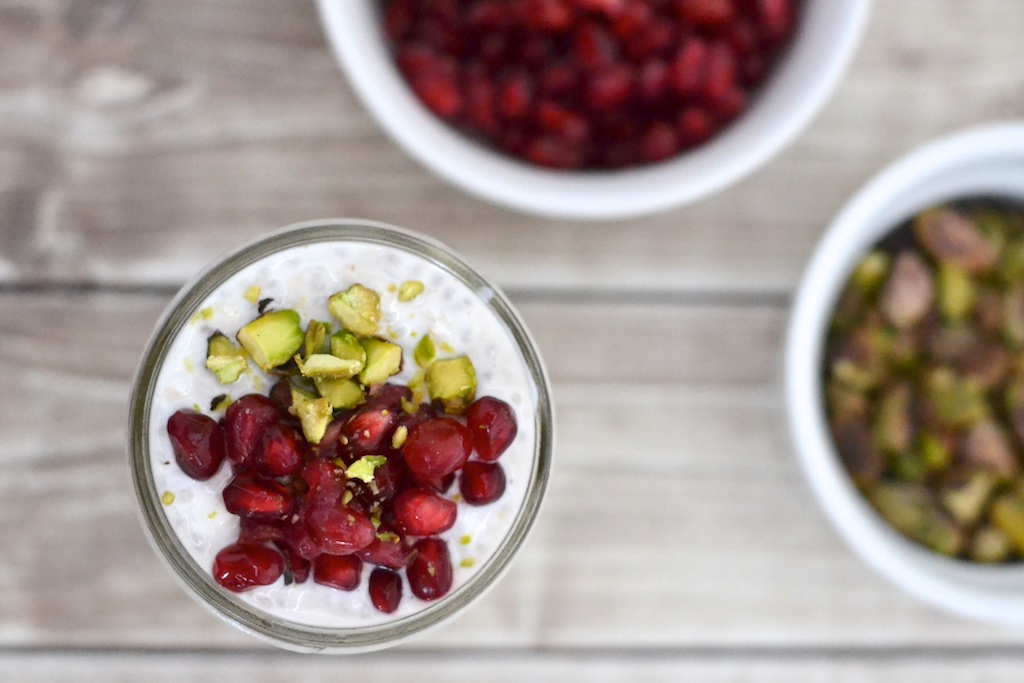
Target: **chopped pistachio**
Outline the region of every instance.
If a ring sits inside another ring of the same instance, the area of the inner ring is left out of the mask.
[[[360,341],[366,354],[366,363],[359,375],[359,381],[368,386],[384,383],[389,378],[399,372],[402,367],[402,347],[386,340],[370,337]]]
[[[861,293],[871,295],[876,293],[888,277],[892,262],[892,257],[885,251],[877,249],[867,254],[856,266],[851,276],[851,284]]]
[[[976,384],[959,378],[953,371],[947,368],[938,368],[928,374],[925,380],[925,392],[940,421],[947,426],[957,428],[968,427],[979,422],[987,416],[988,410],[983,392]]]
[[[467,534],[460,537],[459,542],[462,545],[469,545],[472,541],[472,535]]]
[[[1024,348],[1024,283],[1012,287],[1005,292],[1003,303],[1003,332],[1005,341],[1016,349]]]
[[[357,283],[347,289],[336,293],[329,298],[328,307],[331,314],[340,321],[345,328],[355,334],[363,336],[371,336],[377,334],[378,328],[382,315],[380,305],[380,298],[377,292]]]
[[[362,365],[357,361],[340,358],[334,355],[318,353],[308,356],[304,361],[296,355],[295,359],[302,375],[314,379],[348,379],[354,376],[362,369]]]
[[[304,436],[311,444],[318,444],[322,438],[333,416],[332,406],[327,398],[317,397],[292,383],[291,388],[292,405],[289,411],[299,418]]]
[[[937,294],[939,309],[945,320],[952,324],[962,324],[972,312],[976,299],[976,289],[969,273],[954,263],[944,263],[939,266],[937,284]]]
[[[366,351],[355,336],[347,332],[338,332],[330,336],[330,354],[339,358],[351,362],[355,369],[350,376],[354,376],[360,372],[364,367],[366,363]]]
[[[475,559],[470,557],[465,557],[460,562],[460,567],[466,568],[470,568],[476,565]]]
[[[309,320],[305,334],[303,347],[304,355],[307,357],[325,352],[326,326],[322,322],[315,320]]]
[[[454,358],[434,361],[426,370],[425,381],[431,400],[440,404],[445,413],[458,415],[463,414],[475,397],[477,385],[475,369],[468,356],[459,356]]]
[[[261,369],[267,371],[288,362],[304,343],[305,336],[301,327],[298,313],[290,309],[284,309],[263,314],[240,329],[237,334],[237,339]]]
[[[959,478],[947,481],[940,491],[940,499],[944,507],[958,523],[969,526],[977,523],[981,517],[986,504],[996,485],[996,478],[993,474],[983,471],[973,471],[968,474]]]
[[[218,331],[208,337],[207,354],[205,365],[216,377],[220,384],[230,384],[238,380],[248,367],[246,357],[241,348],[235,345],[226,335]]]
[[[911,406],[912,394],[910,385],[905,383],[899,383],[888,389],[881,398],[880,403],[873,427],[876,442],[883,451],[893,452],[897,453],[907,451],[910,447],[913,436],[913,426],[911,416]]]
[[[398,291],[398,299],[402,302],[407,302],[411,301],[421,294],[424,290],[424,284],[419,281],[410,280],[402,283]]]
[[[404,425],[400,425],[395,431],[392,436],[392,447],[397,450],[403,446],[408,436],[408,427]]]
[[[1024,553],[1024,501],[1019,494],[1008,492],[997,497],[992,504],[990,515],[993,525],[1006,535],[1014,548],[1019,553]]]
[[[361,457],[346,469],[345,474],[350,479],[358,479],[366,483],[374,482],[374,473],[377,468],[387,463],[387,457],[378,455],[367,455]]]
[[[353,379],[342,379],[314,378],[314,384],[321,397],[325,398],[334,409],[352,409],[362,403],[365,397],[362,386]]]
[[[990,472],[1007,479],[1015,475],[1019,468],[1019,464],[1008,436],[995,420],[987,419],[972,426],[966,433],[961,449],[964,462],[971,467]]]
[[[168,506],[172,505],[176,498],[174,493],[170,491],[165,491],[161,497],[161,501],[163,505]]]
[[[416,345],[413,355],[417,365],[424,368],[428,367],[437,357],[437,350],[434,340],[430,334],[425,334]]]
[[[252,304],[256,304],[260,300],[261,288],[258,286],[251,286],[243,293],[243,297]]]
[[[1008,536],[999,529],[991,525],[986,525],[976,530],[970,542],[968,549],[968,556],[975,561],[985,563],[998,563],[1006,561],[1012,553],[1012,544]]]

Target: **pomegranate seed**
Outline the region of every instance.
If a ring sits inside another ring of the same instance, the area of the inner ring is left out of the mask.
[[[608,67],[616,62],[615,43],[608,31],[599,24],[593,21],[581,23],[572,33],[572,54],[576,63],[587,70],[594,71]]]
[[[466,19],[467,27],[475,33],[486,32],[500,32],[510,27],[514,21],[514,17],[508,3],[504,0],[482,0],[472,5],[468,12]]]
[[[445,494],[451,487],[455,479],[455,472],[440,477],[420,478],[414,478],[417,483],[433,490],[440,494]]]
[[[465,501],[473,505],[483,505],[491,503],[502,496],[506,487],[506,477],[503,469],[500,464],[480,461],[470,461],[463,468],[460,478],[460,491]]]
[[[708,139],[714,131],[716,127],[714,120],[705,110],[695,107],[690,107],[682,112],[679,117],[678,128],[681,140],[690,145],[698,144]]]
[[[285,521],[283,525],[284,540],[288,545],[300,557],[306,560],[313,560],[322,553],[319,546],[313,538],[308,525],[308,512],[310,508],[300,501],[296,506],[295,511]]]
[[[448,593],[452,586],[453,574],[450,555],[445,541],[435,536],[419,540],[414,546],[415,556],[406,571],[411,591],[421,599],[429,601],[439,599]]]
[[[309,488],[304,497],[310,507],[333,507],[338,504],[344,493],[344,474],[333,462],[321,459],[311,461],[305,465],[300,472],[300,477]]]
[[[575,144],[585,143],[590,134],[590,124],[586,118],[554,102],[545,101],[538,104],[536,114],[538,122],[546,131]]]
[[[324,554],[317,557],[312,564],[313,578],[314,582],[347,591],[351,591],[358,587],[361,579],[362,567],[362,560],[355,555],[347,555],[341,556]]]
[[[279,520],[263,520],[241,517],[238,541],[258,544],[262,544],[273,541],[284,541],[284,532],[283,523]]]
[[[561,0],[513,0],[511,4],[520,23],[526,27],[546,31],[560,31],[570,28],[574,18],[571,9]]]
[[[736,117],[744,108],[746,104],[746,96],[742,90],[734,85],[717,94],[713,101],[708,102],[710,107],[721,122],[726,122]]]
[[[715,42],[709,48],[706,59],[702,91],[705,97],[710,100],[717,100],[725,93],[735,88],[737,70],[735,58],[731,48],[725,42]]]
[[[623,52],[634,62],[640,63],[654,57],[660,56],[665,57],[667,52],[679,41],[679,28],[673,23],[664,19],[654,19],[643,32],[635,34],[626,40],[623,46]]]
[[[385,5],[384,12],[384,26],[389,39],[395,42],[400,42],[410,37],[415,26],[416,12],[414,0],[393,0]]]
[[[515,120],[521,118],[526,114],[530,107],[533,95],[533,85],[532,80],[526,72],[521,70],[517,70],[505,75],[498,87],[498,111],[507,120]]]
[[[660,121],[651,124],[644,132],[641,140],[640,149],[641,157],[644,161],[651,162],[662,161],[671,157],[679,151],[679,138],[674,128],[668,124]]]
[[[737,10],[732,0],[676,0],[676,6],[681,19],[709,29],[721,29],[734,19]]]
[[[780,42],[788,36],[795,23],[795,12],[790,0],[755,0],[759,22],[767,39],[774,43]]]
[[[382,567],[376,567],[371,571],[369,579],[369,593],[371,601],[375,608],[384,613],[392,613],[398,609],[402,595],[402,580],[399,574],[392,570]]]
[[[606,14],[610,16],[614,16],[621,12],[624,4],[624,0],[566,0],[578,8]]]
[[[692,95],[699,90],[704,78],[709,51],[709,45],[700,38],[690,38],[681,47],[670,67],[670,79],[677,92],[684,96]]]
[[[366,404],[346,420],[342,427],[340,435],[341,449],[354,459],[367,455],[379,454],[384,446],[389,443],[392,430],[399,416],[399,410],[378,407],[370,404]]]
[[[542,96],[555,98],[568,97],[574,92],[579,79],[576,69],[570,64],[561,62],[552,64],[542,71],[539,80],[539,89]]]
[[[474,128],[488,135],[495,135],[500,129],[500,123],[497,113],[497,90],[490,78],[482,73],[478,72],[471,74],[467,74],[466,85],[466,102],[465,115],[467,123]]]
[[[176,462],[183,472],[190,477],[197,480],[205,480],[211,478],[219,469],[225,457],[225,438],[223,429],[217,422],[208,416],[192,411],[179,410],[168,419],[167,428]]]
[[[284,378],[275,382],[269,393],[269,398],[280,408],[282,412],[287,413],[292,406],[292,398],[291,393],[292,383],[288,378]]]
[[[390,383],[382,383],[384,384],[374,385],[369,389],[365,406],[374,406],[383,409],[397,411],[401,409],[403,405],[403,400],[407,402],[412,400],[412,391],[409,387],[398,384]]]
[[[369,563],[394,569],[400,569],[406,567],[410,560],[411,548],[404,537],[393,528],[384,522],[377,530],[376,537],[372,543],[356,553],[360,558]]]
[[[264,433],[269,426],[282,420],[286,416],[274,401],[262,394],[248,394],[240,398],[229,406],[225,412],[224,425],[226,452],[228,458],[240,469],[252,466],[255,454],[259,447]]]
[[[396,62],[402,72],[408,79],[412,79],[423,73],[438,69],[441,62],[441,56],[433,49],[421,43],[413,43],[405,45],[397,54]]]
[[[372,543],[376,535],[373,525],[364,514],[350,507],[339,508],[316,508],[309,510],[307,517],[310,534],[323,554],[347,555],[366,547]]]
[[[292,510],[292,495],[284,486],[272,480],[262,479],[251,473],[239,473],[228,484],[222,493],[226,509],[233,514],[243,517],[260,520],[284,520]]]
[[[662,98],[667,94],[669,82],[669,66],[660,59],[655,58],[647,61],[640,67],[637,78],[638,95],[643,102],[650,103]]]
[[[651,4],[644,0],[629,0],[615,16],[612,21],[612,30],[621,41],[627,41],[630,37],[643,34],[647,30],[654,15]]]
[[[468,459],[472,451],[473,438],[468,428],[452,418],[443,417],[429,420],[411,430],[403,446],[403,452],[406,463],[413,475],[417,477],[430,478],[443,476],[459,469]]]
[[[274,545],[281,553],[284,559],[285,567],[285,583],[304,583],[309,577],[311,568],[311,564],[309,560],[303,557],[293,548],[285,542],[275,541]]]
[[[284,572],[284,560],[281,554],[268,546],[241,542],[229,545],[218,552],[215,558],[212,572],[216,583],[233,592],[242,592],[255,587],[273,584]]]
[[[631,96],[635,83],[635,71],[627,64],[617,64],[593,76],[588,83],[586,101],[591,108],[597,110],[608,110],[616,108],[624,104]]]
[[[473,435],[474,448],[481,459],[487,461],[493,461],[499,458],[514,440],[518,431],[518,427],[514,412],[509,404],[494,397],[487,396],[475,400],[469,407],[466,414],[467,425]]]
[[[434,113],[444,119],[453,118],[459,114],[463,106],[463,95],[455,74],[445,70],[433,70],[424,72],[410,79],[410,85],[423,104]]]
[[[395,499],[393,508],[396,526],[404,534],[415,536],[430,536],[439,534],[453,527],[457,514],[457,506],[455,502],[444,498],[432,490],[421,488],[412,488],[403,492]]]
[[[271,424],[264,432],[261,447],[257,450],[255,460],[255,470],[269,477],[282,477],[296,473],[302,467],[305,457],[305,439],[296,429],[282,422]]]

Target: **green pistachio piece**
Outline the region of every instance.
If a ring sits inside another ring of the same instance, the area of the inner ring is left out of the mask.
[[[890,254],[880,249],[876,249],[867,254],[856,266],[851,276],[851,285],[860,292],[869,296],[877,293],[880,288],[887,278],[892,264],[892,258]]]
[[[419,366],[425,368],[429,366],[437,357],[437,349],[431,334],[425,334],[417,344],[414,350],[414,359]]]
[[[939,266],[937,282],[937,293],[939,309],[945,320],[951,324],[959,324],[964,322],[972,312],[976,299],[976,289],[970,274],[964,269],[954,263],[943,263]]]
[[[321,397],[327,400],[331,407],[335,409],[348,409],[356,407],[364,401],[365,396],[362,386],[353,379],[341,379],[313,378],[316,388]]]
[[[387,457],[376,455],[367,455],[360,458],[350,465],[345,472],[346,476],[350,479],[358,479],[368,484],[374,480],[374,473],[377,468],[387,463]]]
[[[1003,302],[1003,332],[1005,341],[1015,349],[1024,348],[1024,285],[1014,285],[1005,292]]]
[[[938,436],[928,431],[922,431],[916,441],[915,450],[920,460],[929,472],[939,471],[948,467],[952,459],[951,449],[947,442]]]
[[[880,403],[873,427],[875,440],[882,451],[893,453],[901,453],[909,450],[913,436],[913,426],[911,418],[911,408],[912,392],[909,384],[899,383],[885,391],[881,398]]]
[[[311,319],[307,326],[304,341],[303,351],[305,356],[309,357],[314,355],[323,353],[325,349],[326,327],[322,322]]]
[[[241,375],[247,368],[246,356],[239,347],[232,343],[230,339],[218,330],[208,338],[206,366],[217,378],[218,382],[222,384],[230,384],[238,380]]]
[[[1006,535],[1014,549],[1019,553],[1024,553],[1024,501],[1019,495],[1009,492],[997,497],[991,505],[990,518],[994,526]]]
[[[421,294],[424,290],[424,286],[423,282],[410,280],[411,281],[406,281],[401,284],[398,291],[398,299],[402,302],[407,302],[411,301]]]
[[[303,376],[314,379],[318,378],[325,379],[347,379],[352,377],[361,370],[362,364],[356,361],[340,358],[331,354],[314,354],[303,360],[296,355],[296,361]]]
[[[938,368],[928,374],[925,380],[925,394],[935,411],[937,418],[946,426],[956,428],[968,427],[981,421],[987,416],[988,410],[983,391],[974,383],[960,378],[949,368]]]
[[[316,444],[320,442],[333,416],[332,406],[326,398],[316,396],[305,391],[292,383],[291,390],[292,406],[289,412],[299,418],[304,436],[311,443]]]
[[[360,341],[366,354],[366,363],[359,375],[359,381],[366,386],[370,386],[384,383],[389,378],[399,372],[402,367],[402,348],[398,345],[382,339],[371,337]]]
[[[995,476],[988,472],[982,471],[973,471],[963,476],[945,482],[939,493],[940,499],[944,507],[957,522],[964,526],[971,526],[979,521],[986,505],[997,483]]]
[[[918,484],[903,484],[881,483],[870,493],[870,500],[884,517],[899,531],[910,538],[938,553],[951,556],[958,554],[964,545],[964,535],[961,529],[938,507],[925,487]]]
[[[240,329],[237,335],[237,340],[262,370],[267,371],[288,362],[303,345],[305,336],[300,324],[299,314],[295,310],[285,309],[263,314]]]
[[[1009,537],[999,529],[989,524],[976,530],[968,546],[968,556],[974,561],[991,564],[1003,562],[1009,559],[1013,549]]]
[[[371,336],[377,333],[382,315],[380,305],[380,298],[377,292],[357,283],[347,289],[336,293],[328,299],[328,308],[331,314],[340,321],[346,329],[357,335],[364,336]]]
[[[1001,282],[1008,284],[1015,284],[1024,281],[1024,239],[1018,238],[1006,244],[999,262],[997,266],[997,273]]]
[[[362,370],[366,362],[366,354],[365,350],[358,340],[353,334],[346,332],[338,332],[330,337],[330,351],[332,356],[351,362],[355,368],[350,376],[354,376]]]
[[[426,370],[425,379],[427,390],[432,401],[440,404],[445,413],[457,415],[463,414],[475,397],[477,385],[475,369],[468,356],[460,356],[453,358],[434,361]]]

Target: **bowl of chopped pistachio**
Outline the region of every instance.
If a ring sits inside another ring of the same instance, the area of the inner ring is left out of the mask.
[[[790,318],[785,355],[785,384],[788,421],[801,466],[827,515],[852,549],[884,576],[918,598],[961,615],[1003,623],[1024,624],[1024,123],[995,123],[951,134],[909,153],[869,181],[837,215],[814,252],[798,288]]]

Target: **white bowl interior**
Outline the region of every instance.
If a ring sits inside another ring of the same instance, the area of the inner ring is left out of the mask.
[[[798,290],[789,326],[785,360],[786,396],[789,424],[802,466],[819,501],[838,530],[867,563],[907,591],[931,603],[963,615],[1005,623],[1024,624],[1024,565],[986,566],[945,558],[926,550],[900,536],[865,502],[846,474],[835,451],[826,422],[821,371],[827,328],[837,299],[856,261],[883,235],[925,207],[944,201],[973,196],[999,196],[1024,201],[1024,124],[1006,123],[979,128],[945,137],[908,155],[871,180],[836,217],[813,255]]]
[[[603,173],[561,173],[530,166],[486,149],[447,127],[419,103],[395,68],[381,36],[374,0],[318,0],[322,21],[335,54],[362,101],[389,134],[419,162],[465,190],[502,205],[547,216],[583,219],[615,219],[651,213],[700,198],[724,187],[756,169],[796,137],[828,99],[853,54],[869,12],[870,0],[808,0],[794,43],[755,102],[732,126],[708,143],[671,161],[638,169]]]

